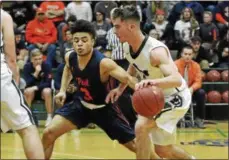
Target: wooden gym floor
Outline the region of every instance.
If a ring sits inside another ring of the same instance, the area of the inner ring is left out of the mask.
[[[56,142],[52,159],[134,159],[135,155],[120,145],[115,141],[111,141],[105,134],[105,133],[98,128],[94,129],[84,129],[80,131],[75,130],[66,134],[59,138]],[[228,159],[228,122],[222,122],[222,121],[215,124],[208,124],[206,129],[193,129],[189,128],[183,129],[178,129],[177,138],[177,145],[181,146],[188,152],[194,155],[198,159]],[[1,133],[1,159],[25,159],[21,141],[19,136],[15,133],[9,133],[5,134]],[[192,142],[195,141],[195,143],[191,144],[181,145],[181,142]],[[41,135],[44,128],[40,126],[39,130]],[[219,146],[211,146],[215,144]]]

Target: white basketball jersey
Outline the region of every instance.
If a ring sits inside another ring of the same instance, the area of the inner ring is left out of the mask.
[[[0,48],[1,60],[0,58],[1,64],[1,75],[7,74],[11,75],[12,73],[9,69],[9,68],[6,62],[5,58],[4,49],[3,51],[4,47],[4,43],[3,38],[4,40],[3,34],[2,25],[1,23],[1,27],[0,31],[1,29],[0,35],[0,39],[1,37],[0,42],[0,46],[1,50]],[[1,15],[0,13],[1,17],[1,21],[2,19],[2,18],[6,13],[5,11],[1,9]],[[1,76],[1,80],[3,77],[4,76]]]
[[[164,75],[160,69],[159,67],[155,67],[151,65],[150,58],[150,52],[154,49],[158,47],[162,47],[166,49],[169,54],[169,58],[172,62],[173,61],[170,54],[169,50],[166,45],[159,41],[151,37],[146,36],[144,40],[139,49],[137,53],[131,55],[132,52],[131,48],[128,43],[124,43],[123,45],[124,53],[126,54],[126,58],[129,62],[131,64],[134,66],[139,75],[141,80],[146,79],[153,79],[162,78],[165,76]],[[167,96],[168,96],[175,93],[179,90],[182,90],[186,88],[187,86],[185,81],[182,77],[182,84],[181,86],[177,88],[173,88],[165,89],[163,91],[166,97]]]

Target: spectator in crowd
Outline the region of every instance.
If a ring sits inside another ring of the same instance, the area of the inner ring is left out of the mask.
[[[177,65],[179,73],[183,76],[187,83],[192,94],[193,99],[196,103],[195,108],[193,109],[197,110],[194,112],[196,117],[196,123],[197,127],[202,128],[204,128],[205,110],[205,91],[201,88],[202,86],[202,82],[201,69],[199,64],[192,60],[194,53],[192,47],[188,46],[186,47],[184,47],[181,54],[181,58],[175,61],[176,66]]]
[[[145,9],[146,18],[147,18],[146,22],[150,24],[151,22],[152,24],[153,20],[155,20],[155,17],[157,10],[161,10],[166,11],[166,6],[167,2],[163,1],[150,1],[147,6],[146,11]],[[164,12],[164,16],[167,16],[167,13]]]
[[[32,20],[35,14],[35,11],[33,9],[32,4],[31,2],[19,1],[14,1],[10,7],[9,8],[10,13],[13,19],[14,25],[15,26],[14,28],[19,30],[20,31],[25,31],[26,25],[28,22],[28,21]]]
[[[96,31],[96,33],[97,36],[95,46],[99,51],[104,52],[106,49],[107,42],[106,37],[107,33],[111,28],[110,22],[109,24],[105,19],[105,15],[102,11],[98,11],[95,13],[96,20],[97,21],[93,22],[93,26],[94,24]]]
[[[215,48],[216,42],[217,44],[218,36],[219,36],[218,29],[214,23],[212,23],[212,13],[209,11],[205,11],[203,17],[203,22],[205,23],[200,24],[200,30],[199,34],[202,40],[202,46],[207,50],[209,50]]]
[[[64,43],[64,49],[65,53],[73,49],[73,38],[70,30],[68,30],[70,29],[66,30],[66,41]]]
[[[194,13],[193,15],[192,9],[185,7],[181,13],[181,17],[180,20],[177,21],[174,27],[175,34],[175,38],[177,41],[179,47],[182,48],[190,43],[190,38],[199,34],[199,24],[195,18]]]
[[[215,13],[216,11],[215,18],[217,23],[217,27],[219,28],[220,37],[224,37],[225,34],[227,29],[229,28],[229,1],[222,1],[221,3],[220,1],[216,7]]]
[[[66,19],[68,19],[71,15],[75,16],[77,20],[81,19],[86,20],[90,22],[91,22],[93,17],[92,10],[92,9],[89,3],[87,2],[86,2],[79,0],[75,0],[71,2],[67,5],[66,10]]]
[[[40,8],[42,8],[45,12],[46,17],[54,23],[57,28],[59,24],[64,21],[64,13],[65,5],[64,3],[60,1],[61,2],[55,1],[45,1],[40,4]]]
[[[108,23],[111,23],[110,17],[110,13],[112,9],[118,7],[117,3],[112,1],[103,1],[96,3],[94,10],[95,14],[97,11],[103,12],[105,14],[105,18]]]
[[[199,23],[202,22],[202,17],[204,10],[204,9],[201,4],[195,1],[185,0],[180,2],[179,2],[176,4],[175,5],[170,13],[169,18],[168,16],[168,20],[172,26],[173,25],[174,25],[176,21],[178,21],[180,19],[180,15],[181,15],[183,10],[185,9],[183,8],[188,8],[192,9],[193,13],[194,16],[195,14],[196,19]]]
[[[47,62],[51,68],[55,57],[56,52],[56,48],[55,44],[57,40],[57,31],[52,21],[48,20],[45,16],[45,13],[43,9],[42,8],[38,8],[36,13],[36,17],[31,21],[28,24],[26,28],[26,39],[29,44],[30,42],[30,45],[28,47],[29,51],[33,50],[35,48],[39,48],[42,52],[43,53],[47,53]]]
[[[219,59],[219,67],[222,68],[229,68],[229,30],[228,28],[227,33],[224,37],[224,39],[220,41],[217,47],[217,51]]]
[[[66,22],[68,22],[62,27],[61,34],[59,32],[60,38],[58,42],[60,49],[60,51],[62,59],[64,59],[65,51],[64,43],[67,41],[68,41],[67,38],[67,33],[68,33],[68,37],[70,38],[69,32],[67,32],[69,30],[74,24],[77,20],[75,16],[74,15],[70,15],[67,20]]]
[[[22,34],[20,30],[16,29],[14,30],[15,38],[16,50],[17,60],[17,64],[19,68],[19,69],[23,69],[24,67],[24,65],[28,58],[28,51],[26,47],[25,41],[23,40],[22,39]]]
[[[43,100],[44,99],[47,112],[47,119],[45,125],[46,126],[51,122],[52,118],[52,112],[53,114],[52,107],[52,99],[51,80],[52,80],[51,69],[49,65],[44,62],[42,62],[42,54],[39,49],[33,49],[31,53],[31,62],[28,62],[24,67],[24,78],[26,82],[26,88],[24,92],[25,98],[27,103],[31,108],[32,101],[35,99],[40,99],[40,96]]]
[[[170,48],[172,44],[173,38],[173,29],[172,27],[165,18],[165,12],[162,10],[157,10],[156,12],[155,21],[154,19],[152,23],[155,27],[155,28],[159,33],[159,38],[157,39],[160,39],[162,41]]]
[[[212,66],[213,66],[214,62],[212,60],[211,56],[209,52],[205,52],[207,51],[201,46],[201,38],[197,36],[196,37],[192,37],[191,40],[191,41],[190,45],[192,46],[194,53],[193,60],[200,64],[201,68],[208,68]]]

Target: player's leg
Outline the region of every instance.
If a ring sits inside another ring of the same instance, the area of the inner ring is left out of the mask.
[[[137,159],[160,159],[160,158],[155,151],[154,146],[154,145],[150,136],[151,129],[155,127],[157,127],[155,122],[153,119],[149,119],[145,117],[139,115],[135,126],[136,142],[136,155]]]
[[[92,119],[92,121],[105,131],[108,136],[113,140],[117,140],[119,143],[123,145],[131,151],[135,152],[136,151],[135,142],[135,136],[134,131],[129,124],[129,123],[122,113],[118,107],[119,106],[115,107],[109,105],[102,108],[91,110],[93,116]]]
[[[45,126],[48,126],[52,119],[52,115],[53,111],[52,106],[52,92],[51,88],[44,88],[42,91],[42,98],[44,99],[47,112],[47,118]]]
[[[73,129],[85,127],[88,123],[88,117],[84,115],[86,115],[86,114],[79,101],[75,100],[75,101],[64,105],[64,106],[56,110],[56,114],[49,125],[48,126],[44,131],[42,139],[43,147],[44,145],[45,154],[45,158],[49,160],[52,154],[54,143],[56,139],[65,133]]]
[[[183,149],[173,144],[164,146],[160,145],[155,145],[155,149],[158,155],[161,157],[169,159],[194,159],[194,157],[192,156]]]
[[[26,104],[22,94],[14,82],[15,81],[9,81],[2,87],[1,85],[1,127],[4,132],[5,132],[10,129],[16,130],[22,139],[25,154],[28,159],[44,159],[44,155],[43,148],[38,132],[35,126],[34,125],[34,121],[32,117],[32,114],[29,107]]]
[[[20,136],[22,139],[23,147],[27,158],[30,159],[44,159],[44,153],[43,148],[38,131],[35,125],[30,125],[30,126],[23,129],[17,130],[17,132]]]
[[[54,143],[56,139],[65,133],[76,128],[76,126],[70,121],[63,117],[59,115],[55,115],[50,124],[45,129],[43,133],[42,141],[44,149],[45,155],[45,159],[50,159],[50,158],[52,154]]]

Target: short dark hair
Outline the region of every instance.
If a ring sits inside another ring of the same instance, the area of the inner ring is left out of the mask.
[[[183,53],[184,49],[189,49],[193,51],[193,48],[189,45],[187,45],[183,47],[181,53]]]
[[[70,26],[71,33],[73,34],[77,32],[85,32],[91,34],[92,38],[95,39],[96,35],[96,31],[94,26],[91,22],[84,20],[80,19],[82,20],[77,20],[71,28]]]
[[[132,5],[130,6],[126,6],[122,8],[115,8],[112,13],[112,17],[113,19],[120,18],[122,19],[120,20],[127,20],[132,19],[137,21],[140,22],[140,16],[138,11],[136,7]]]
[[[77,20],[76,16],[72,15],[70,15],[67,20],[67,22],[76,22]]]
[[[199,36],[195,36],[191,38],[191,41],[192,43],[199,42],[201,43],[202,40],[201,39]]]

